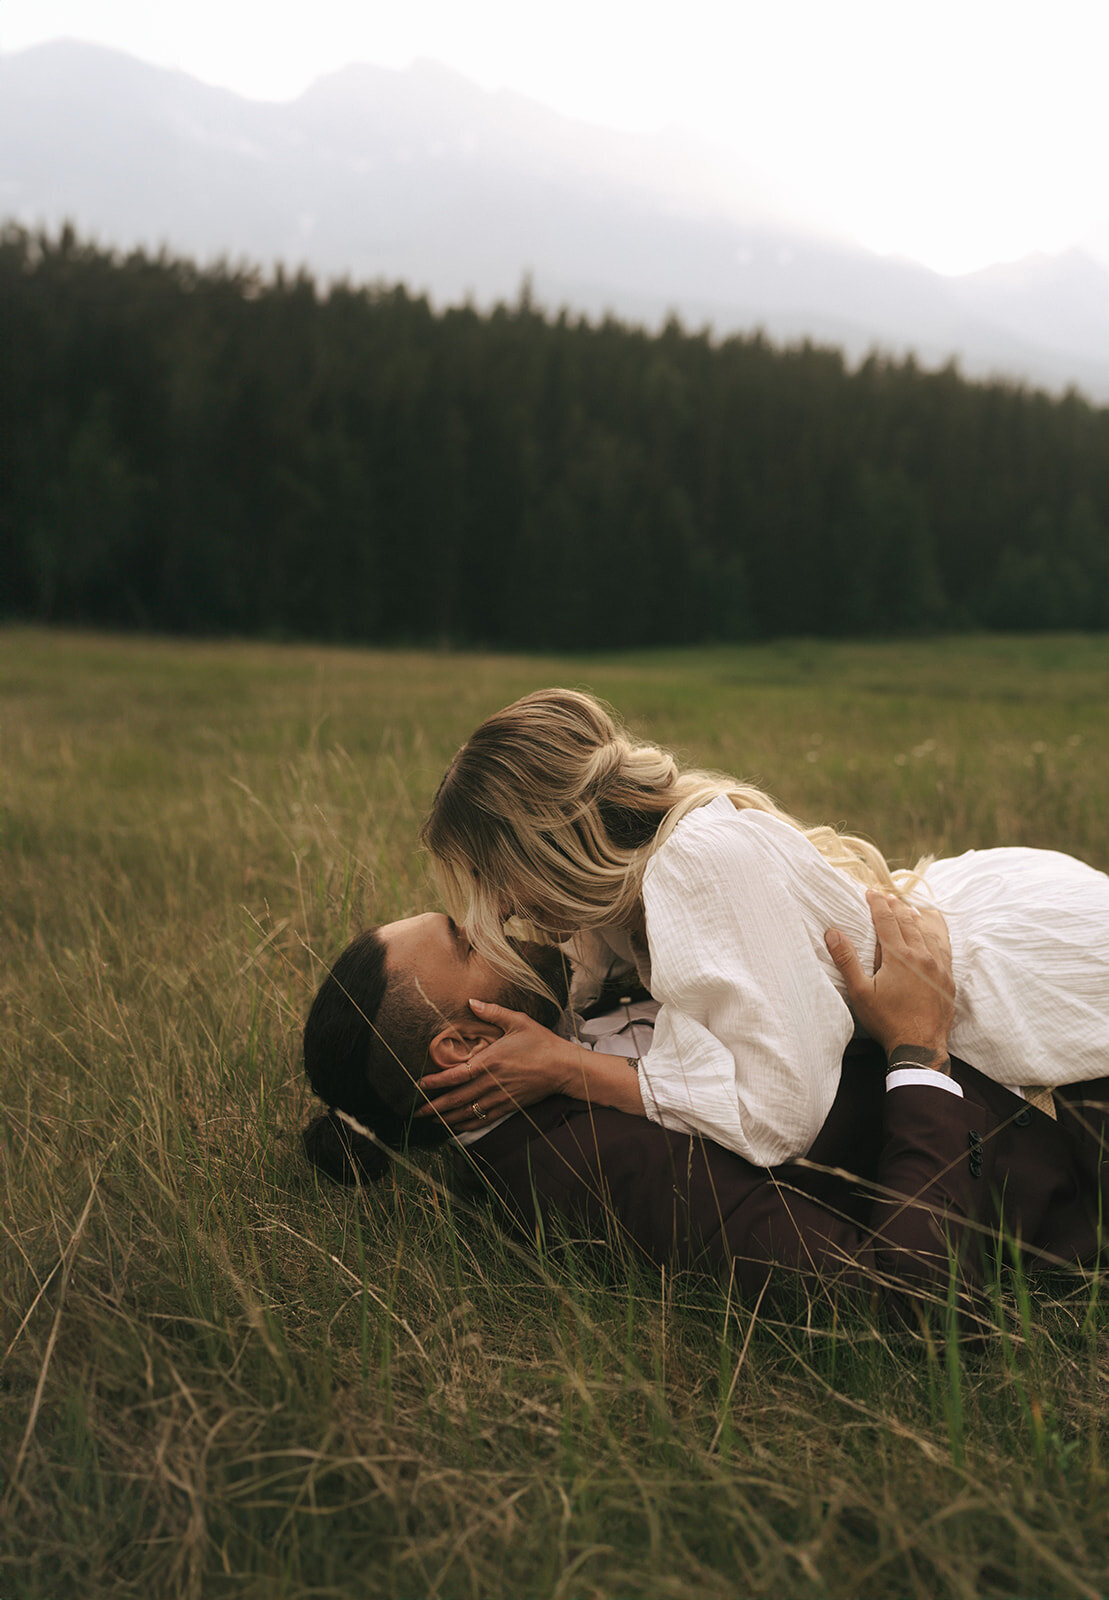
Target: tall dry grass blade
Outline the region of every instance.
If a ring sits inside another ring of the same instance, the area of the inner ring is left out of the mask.
[[[58,1301],[36,1383],[27,1423],[14,1460],[9,1481],[0,1506],[6,1510],[17,1489],[22,1468],[34,1433],[53,1356],[59,1335],[72,1263],[92,1209],[104,1163],[92,1181],[83,1208],[64,1251],[61,1262],[62,1280],[59,1289]]]

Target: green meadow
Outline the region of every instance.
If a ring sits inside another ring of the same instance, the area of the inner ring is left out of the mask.
[[[438,1166],[403,1165],[372,1192],[345,1192],[314,1178],[298,1134],[313,1108],[301,1080],[298,1031],[325,964],[360,926],[422,909],[433,900],[415,831],[449,756],[483,715],[529,689],[557,682],[589,687],[682,757],[763,783],[795,814],[869,834],[896,863],[1005,842],[1065,849],[1109,869],[1109,637],[966,638],[862,644],[808,642],[638,655],[542,658],[147,640],[12,629],[0,633],[0,1600],[73,1596],[384,1596],[480,1600],[532,1597],[1094,1597],[1109,1593],[1109,1313],[1097,1278],[1066,1277],[1031,1287],[1010,1271],[993,1287],[993,1331],[977,1348],[892,1336],[874,1321],[771,1314],[711,1285],[585,1258],[568,1244],[524,1249],[451,1201]]]

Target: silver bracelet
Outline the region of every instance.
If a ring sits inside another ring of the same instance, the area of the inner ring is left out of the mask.
[[[932,1070],[950,1074],[950,1058],[946,1052],[928,1047],[905,1045],[896,1047],[888,1057],[887,1072],[900,1068],[908,1067]]]

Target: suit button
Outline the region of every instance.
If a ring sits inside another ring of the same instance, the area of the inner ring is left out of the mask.
[[[1032,1117],[1032,1111],[1026,1107],[1016,1114],[1013,1120],[1016,1127],[1026,1127],[1031,1123]]]

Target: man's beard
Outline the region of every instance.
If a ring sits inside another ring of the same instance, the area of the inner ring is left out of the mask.
[[[516,983],[506,982],[497,1003],[507,1009],[522,1012],[553,1031],[557,1030],[568,1001],[569,987],[568,963],[564,953],[556,946],[509,939],[511,947],[535,972],[540,981],[556,996],[556,1000]]]

